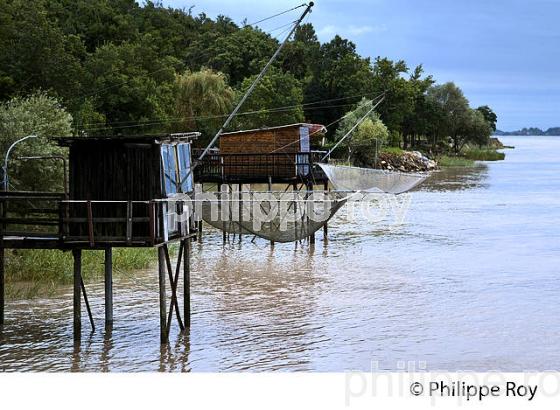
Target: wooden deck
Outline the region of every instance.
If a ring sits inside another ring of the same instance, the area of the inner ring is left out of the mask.
[[[324,152],[315,151],[309,152],[254,154],[242,153],[231,154],[215,153],[208,154],[195,168],[195,180],[199,183],[209,182],[214,183],[291,183],[298,182],[303,183],[322,184],[327,180],[326,175],[314,164],[319,161]]]
[[[105,249],[109,247],[153,247],[164,243],[189,237],[194,230],[190,218],[183,217],[183,213],[188,212],[189,202],[183,199],[172,199],[145,201],[106,201],[68,200],[65,193],[34,192],[18,191],[16,192],[0,192],[0,247],[7,249]]]

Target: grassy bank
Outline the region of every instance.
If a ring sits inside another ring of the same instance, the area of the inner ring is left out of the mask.
[[[477,148],[471,148],[463,151],[462,155],[467,159],[479,161],[496,161],[505,159],[505,154],[494,149],[486,148],[479,149]]]
[[[59,286],[72,284],[73,278],[73,260],[71,252],[66,252],[50,250],[13,250],[6,252],[6,290],[8,298],[27,298],[48,295],[54,293]],[[157,260],[156,250],[152,248],[118,248],[113,250],[113,265],[114,275],[127,274],[139,269],[147,268]],[[104,252],[98,251],[84,251],[82,259],[83,278],[89,283],[103,280],[104,264]]]
[[[478,148],[470,147],[463,149],[457,156],[449,155],[442,155],[437,157],[438,166],[443,167],[469,167],[474,165],[475,161],[497,161],[505,159],[505,154],[496,150],[496,149],[489,147]]]
[[[465,158],[460,156],[455,156],[441,155],[436,158],[439,167],[468,167],[474,165],[474,160]]]

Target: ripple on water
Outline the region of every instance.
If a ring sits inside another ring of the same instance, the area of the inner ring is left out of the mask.
[[[330,223],[328,245],[319,233],[314,249],[305,244],[276,244],[273,251],[266,241],[243,238],[243,242],[222,245],[220,232],[207,230],[202,244],[194,243],[192,259],[192,326],[187,335],[180,335],[174,327],[168,345],[159,346],[158,289],[155,267],[115,279],[115,327],[109,335],[101,329],[90,335],[86,317],[82,343],[76,348],[72,341],[71,288],[51,298],[8,302],[6,326],[0,335],[0,371],[331,371],[383,369],[396,370],[398,362],[425,360],[429,369],[458,370],[560,370],[558,321],[560,317],[558,267],[560,263],[560,194],[560,139],[513,139],[504,143],[517,146],[504,163],[491,163],[471,169],[452,169],[438,172],[414,193],[403,225],[395,227],[385,223],[370,224],[363,220],[346,221],[338,216]],[[87,286],[96,322],[102,328],[103,314],[103,285]]]

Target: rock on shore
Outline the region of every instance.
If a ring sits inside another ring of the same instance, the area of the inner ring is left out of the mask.
[[[417,151],[405,151],[401,153],[394,153],[384,152],[379,155],[379,168],[391,171],[410,172],[424,172],[437,169],[437,165],[436,161],[430,159]]]

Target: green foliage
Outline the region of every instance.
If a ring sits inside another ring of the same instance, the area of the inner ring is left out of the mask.
[[[303,99],[303,93],[301,87],[301,82],[292,75],[276,68],[272,68],[257,86],[243,107],[243,111],[248,112],[255,111],[256,113],[252,115],[240,115],[235,121],[234,128],[243,128],[247,129],[281,125],[302,122],[304,118],[303,110],[301,106]],[[239,89],[239,99],[254,81],[255,77],[249,77],[244,80]],[[290,107],[282,110],[273,110],[279,107]]]
[[[364,59],[357,54],[355,44],[337,35],[329,42],[321,45],[319,59],[312,66],[314,71],[313,78],[307,85],[305,91],[305,102],[312,102],[322,100],[335,100],[348,98],[348,100],[341,103],[328,105],[326,108],[314,106],[306,108],[306,116],[314,122],[328,124],[340,118],[347,109],[343,104],[354,102],[350,97],[363,96],[371,97],[373,93],[372,72],[369,58]]]
[[[26,93],[38,89],[49,90],[68,100],[81,91],[81,79],[84,73],[81,61],[85,54],[85,50],[79,37],[74,35],[65,35],[59,26],[49,19],[42,6],[44,2],[38,1],[12,0],[0,0],[0,100],[5,100],[19,93]]]
[[[63,168],[60,161],[50,160],[18,160],[17,157],[64,155],[65,151],[45,137],[70,135],[72,119],[71,115],[64,110],[57,99],[41,92],[25,98],[18,97],[0,105],[0,152],[6,153],[10,145],[19,139],[28,135],[37,135],[39,139],[28,139],[16,145],[10,156],[9,168],[10,182],[12,186],[19,189],[44,191],[53,190],[62,190],[62,176]]]
[[[443,167],[469,167],[475,165],[473,160],[462,157],[454,156],[442,155],[437,157],[437,162],[438,166]]]
[[[399,148],[400,150],[400,146],[402,141],[402,134],[397,131],[390,131],[388,141],[388,145],[392,147]]]
[[[374,76],[373,81],[376,92],[385,92],[385,100],[378,110],[381,118],[386,125],[393,131],[401,132],[403,123],[406,117],[414,109],[414,95],[410,84],[402,75],[408,73],[408,68],[405,62],[401,60],[394,62],[386,58],[377,58],[373,68]]]
[[[469,115],[465,127],[466,127],[465,131],[468,141],[478,144],[480,146],[487,145],[493,130],[490,123],[486,120],[482,112],[478,110],[469,109]]]
[[[497,116],[495,113],[489,106],[485,105],[485,106],[478,107],[477,110],[478,111],[482,114],[484,118],[491,128],[492,131],[496,131],[497,120]]]
[[[73,265],[72,254],[68,252],[48,250],[13,250],[6,253],[6,280],[8,287],[8,295],[13,298],[18,297],[29,297],[45,293],[53,292],[57,286],[71,284],[73,279]],[[156,259],[155,249],[133,248],[115,248],[113,254],[113,266],[115,274],[130,274],[134,270],[146,268]],[[96,251],[84,251],[82,261],[82,272],[85,281],[96,281],[103,277],[104,256],[102,252]]]
[[[492,130],[491,123],[487,121],[482,111],[471,109],[467,100],[463,93],[455,84],[450,82],[442,85],[431,87],[428,91],[428,96],[432,101],[434,108],[437,107],[439,112],[434,117],[435,122],[437,119],[438,136],[448,136],[452,139],[454,152],[458,154],[467,143],[475,143],[479,145],[484,145],[488,143]]]
[[[147,1],[142,5],[133,0],[0,0],[0,102],[42,89],[58,99],[74,117],[74,128],[81,134],[107,134],[160,132],[195,127],[208,136],[219,126],[218,122],[177,123],[178,92],[176,76],[208,69],[223,73],[220,85],[225,92],[220,98],[229,101],[231,87],[240,96],[278,47],[279,42],[258,28],[237,25],[229,18],[222,15],[213,20],[204,14],[193,16],[191,11],[166,7],[159,2]],[[297,29],[253,98],[241,111],[267,109],[308,103],[291,111],[241,116],[235,123],[235,127],[256,127],[304,120],[328,125],[338,119],[362,97],[370,98],[382,92],[387,97],[377,111],[390,132],[390,144],[405,148],[429,145],[432,150],[447,149],[447,139],[451,137],[455,151],[470,142],[484,143],[486,132],[475,117],[461,91],[451,83],[433,87],[434,79],[420,66],[410,68],[405,61],[379,57],[373,62],[357,53],[355,43],[338,36],[321,45],[311,24],[305,24]],[[179,115],[194,112],[221,115],[223,111],[214,107],[205,108],[183,99]],[[488,106],[477,108],[491,128],[495,130],[496,116]],[[203,99],[216,101],[216,90],[209,87],[207,96],[197,93]],[[328,131],[331,141],[337,126],[336,122]]]
[[[280,57],[283,70],[290,73],[299,80],[307,83],[312,80],[315,72],[315,68],[321,57],[321,46],[314,29],[312,25],[308,23],[302,25],[296,29],[294,36],[294,40],[288,43],[285,47]]]
[[[462,155],[466,158],[470,160],[487,161],[496,161],[505,159],[505,153],[499,152],[494,149],[482,148],[484,149],[476,148],[471,148],[463,150]]]
[[[198,41],[193,50],[189,50],[188,56],[199,62],[199,68],[205,66],[222,72],[227,75],[231,84],[237,87],[247,77],[258,74],[277,48],[279,44],[267,34],[249,27],[245,27],[224,35],[213,32],[205,33]]]
[[[151,43],[149,37],[145,37],[141,43],[108,44],[98,48],[87,60],[85,64],[89,75],[89,83],[88,87],[96,97],[97,105],[95,110],[106,115],[108,123],[113,125],[116,130],[125,128],[132,123],[146,123],[146,127],[135,129],[134,132],[145,132],[163,129],[168,125],[165,120],[173,113],[174,102],[175,67],[180,64],[172,57],[159,58],[157,51]],[[99,127],[92,127],[88,124],[79,124],[87,131],[94,133],[98,131],[107,132],[103,129],[98,130]]]
[[[196,130],[202,132],[206,140],[215,134],[223,122],[222,115],[227,115],[231,109],[234,102],[235,92],[227,83],[225,76],[221,73],[208,69],[202,69],[201,71],[195,72],[186,71],[183,75],[176,75],[176,94],[175,98],[176,112],[182,118],[174,124],[178,131]]]
[[[395,154],[398,155],[403,153],[404,152],[401,148],[395,147],[383,147],[380,152],[391,154]]]
[[[336,132],[335,139],[338,141],[350,132],[357,122],[367,114],[366,119],[356,127],[340,146],[339,152],[347,152],[347,160],[352,162],[356,165],[373,165],[377,154],[380,148],[387,143],[389,132],[387,128],[379,118],[375,112],[368,113],[372,106],[372,101],[363,99],[355,110],[350,111],[341,122],[339,127]]]

